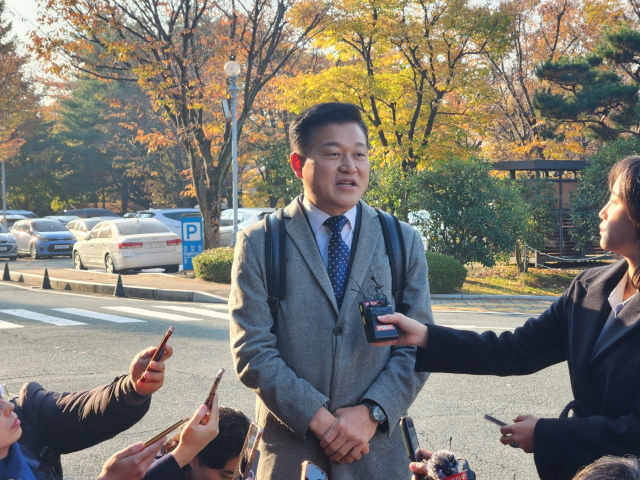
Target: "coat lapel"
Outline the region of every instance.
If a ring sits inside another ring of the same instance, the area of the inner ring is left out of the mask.
[[[296,199],[284,209],[284,216],[291,219],[286,226],[287,233],[290,239],[299,251],[301,256],[316,279],[322,290],[330,301],[336,314],[339,314],[334,292],[312,230],[308,223],[297,199]]]
[[[364,284],[365,277],[369,269],[373,252],[377,250],[377,243],[381,236],[377,214],[374,209],[370,207],[365,203],[361,201],[362,209],[362,217],[356,250],[353,259],[353,265],[351,266],[350,277],[347,281],[344,297],[341,310],[350,309],[359,290],[357,284],[362,285]]]
[[[580,324],[572,326],[572,335],[570,341],[576,346],[571,358],[576,377],[580,379],[580,384],[586,387],[590,385],[589,376],[590,363],[585,359],[591,359],[595,344],[611,311],[608,301],[609,296],[626,271],[627,264],[624,260],[607,268],[599,275],[586,282],[587,292],[581,305],[580,310],[573,318]]]
[[[595,365],[600,362],[612,348],[615,348],[619,344],[635,337],[640,330],[639,320],[640,314],[640,297],[637,293],[622,310],[611,327],[605,332],[596,352],[590,362]]]

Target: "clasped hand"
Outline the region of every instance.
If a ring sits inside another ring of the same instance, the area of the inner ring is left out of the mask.
[[[351,463],[358,460],[369,453],[369,442],[376,431],[378,424],[372,420],[368,409],[363,404],[358,406],[342,408],[335,411],[333,415],[325,409],[319,415],[324,413],[325,419],[330,424],[325,423],[323,427],[312,429],[321,442],[321,446],[329,457],[331,461],[343,464]]]

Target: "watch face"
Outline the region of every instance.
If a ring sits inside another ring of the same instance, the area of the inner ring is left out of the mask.
[[[383,411],[380,407],[376,405],[371,409],[371,413],[373,417],[376,421],[380,423],[385,421],[386,420],[386,416]]]

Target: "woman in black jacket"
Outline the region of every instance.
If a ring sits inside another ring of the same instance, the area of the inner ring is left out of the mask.
[[[618,253],[624,259],[612,265],[586,270],[577,276],[564,294],[545,312],[537,318],[532,318],[513,332],[503,332],[499,336],[490,331],[480,334],[433,325],[423,325],[400,314],[381,317],[381,321],[397,324],[401,332],[400,339],[389,344],[417,344],[416,371],[423,371],[505,376],[530,374],[567,360],[574,399],[569,403],[557,419],[539,419],[530,415],[518,416],[513,424],[501,428],[503,444],[516,442],[526,453],[533,453],[539,476],[544,480],[569,479],[582,467],[606,455],[640,455],[640,308],[640,297],[637,292],[640,281],[640,157],[629,157],[618,162],[609,174],[610,200],[600,212],[600,243],[603,249]]]

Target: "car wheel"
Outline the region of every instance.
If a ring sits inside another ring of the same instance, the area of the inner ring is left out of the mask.
[[[175,273],[179,272],[179,265],[172,265],[170,266],[164,267],[164,272],[167,273]]]
[[[113,260],[111,256],[107,254],[105,258],[105,268],[107,273],[114,274],[119,273],[117,269],[115,267]]]
[[[74,268],[77,270],[87,270],[87,269],[83,264],[80,256],[78,252],[74,252],[73,256],[73,260]]]
[[[38,255],[37,247],[33,242],[30,247],[30,254],[32,259],[39,259],[40,257],[39,253]]]

